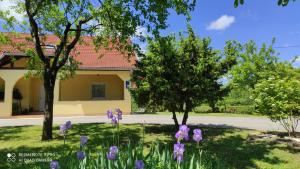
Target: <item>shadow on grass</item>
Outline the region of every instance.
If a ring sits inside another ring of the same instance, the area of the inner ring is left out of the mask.
[[[22,136],[24,137],[30,134],[31,127],[38,128],[41,130],[41,126],[12,127],[0,128],[1,137],[0,141],[6,141],[9,148],[4,148],[0,149],[0,169],[22,169],[45,168],[49,169],[49,162],[40,162],[32,164],[25,164],[24,162],[20,162],[19,153],[25,153],[29,154],[36,153],[53,153],[56,155],[51,159],[59,159],[67,156],[70,154],[75,156],[75,152],[79,151],[80,136],[88,136],[89,140],[88,139],[87,149],[92,153],[96,154],[98,150],[104,147],[106,148],[113,145],[117,145],[117,141],[113,141],[114,134],[112,133],[117,132],[116,128],[111,125],[103,124],[97,123],[99,124],[79,124],[73,125],[71,130],[67,135],[66,144],[63,143],[64,138],[60,135],[59,136],[58,126],[53,127],[53,140],[43,142],[38,139],[34,140],[23,140],[27,142],[22,144]],[[122,125],[120,128],[120,146],[126,146],[130,140],[132,144],[136,144],[140,139],[142,128],[137,125]],[[16,156],[16,162],[7,162],[7,153],[14,153]],[[40,132],[38,132],[30,137],[40,137]],[[19,146],[13,146],[14,142],[18,142]],[[40,156],[32,158],[35,159],[39,159]],[[47,159],[43,154],[42,159]],[[26,159],[30,159],[32,157],[26,157]]]
[[[223,168],[234,168],[238,169],[251,168],[258,168],[254,162],[256,160],[262,161],[274,165],[286,163],[288,162],[277,157],[269,157],[267,156],[273,149],[278,148],[277,144],[270,144],[267,142],[251,142],[247,141],[247,138],[235,133],[241,132],[246,130],[230,128],[219,128],[219,126],[201,127],[203,134],[204,139],[201,143],[200,149],[210,154],[217,159],[222,162]],[[145,131],[152,133],[164,133],[168,135],[174,136],[174,130],[173,126],[148,126]],[[195,151],[195,143],[192,141],[186,143],[188,149],[191,151]],[[170,140],[167,144],[171,145],[174,144],[174,140]],[[190,131],[190,135],[192,135],[192,130],[197,126],[192,126]],[[280,147],[282,150],[287,151],[287,148]]]
[[[269,144],[266,142],[248,142],[246,137],[247,133],[243,130],[231,128],[220,128],[220,126],[211,126],[209,127],[201,126],[204,140],[200,143],[200,149],[204,151],[220,161],[225,168],[234,168],[238,169],[249,168],[258,168],[254,162],[256,160],[262,161],[273,165],[278,164],[287,163],[287,162],[277,157],[270,157],[266,156],[274,149],[277,148],[277,144]],[[93,153],[95,153],[102,148],[118,144],[113,141],[115,129],[112,125],[96,123],[94,124],[79,124],[73,125],[71,131],[68,133],[66,145],[63,144],[63,137],[58,134],[58,126],[54,127],[54,139],[46,143],[39,141],[33,142],[20,146],[14,146],[17,148],[8,148],[0,149],[0,168],[10,169],[39,168],[49,168],[49,162],[45,163],[24,164],[20,162],[12,163],[7,162],[6,154],[9,152],[20,153],[41,153],[56,153],[55,160],[70,155],[75,155],[75,152],[79,150],[79,137],[82,135],[87,135],[89,139],[87,147]],[[172,149],[175,142],[174,138],[175,130],[172,125],[146,125],[145,128],[146,141],[145,146],[148,147],[155,140],[164,137],[163,142]],[[142,125],[121,125],[120,130],[120,140],[121,146],[127,146],[128,143],[137,144],[142,136]],[[10,127],[8,128],[0,128],[0,141],[5,141],[9,142],[18,139],[22,140],[22,135],[29,135],[31,131],[27,131],[28,127]],[[186,142],[186,155],[193,154],[187,152],[197,151],[195,144],[191,139],[189,142]],[[191,126],[190,135],[192,135],[192,130],[200,126]],[[39,135],[33,135],[30,137],[39,137]]]
[[[283,163],[287,163],[287,161],[280,160],[277,156],[272,158],[266,156],[276,147],[271,145],[265,142],[249,142],[244,138],[240,135],[235,135],[233,136],[225,137],[220,139],[216,139],[213,141],[207,141],[203,143],[202,148],[206,150],[215,156],[222,161],[223,161],[226,166],[230,166],[230,168],[258,168],[254,162],[256,160],[263,161],[273,165]]]
[[[21,127],[17,126],[19,127],[10,127],[0,128],[0,140],[4,140],[17,139],[21,137],[18,134],[25,131],[23,130],[26,130],[26,125],[24,128],[23,126]]]

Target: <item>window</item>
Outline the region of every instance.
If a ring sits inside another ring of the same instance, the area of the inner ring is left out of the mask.
[[[95,84],[91,86],[92,95],[92,99],[100,99],[105,98],[105,84]]]

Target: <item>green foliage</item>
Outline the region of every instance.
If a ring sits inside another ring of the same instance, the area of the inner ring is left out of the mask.
[[[287,6],[289,4],[290,0],[277,0],[278,7],[279,6]],[[242,6],[244,4],[244,0],[234,0],[234,6],[237,7],[239,7],[237,6],[241,4]],[[297,0],[293,0],[291,1],[295,1]]]
[[[102,149],[96,156],[89,153],[87,153],[87,157],[82,161],[79,161],[76,157],[74,152],[69,154],[66,158],[59,159],[59,163],[62,169],[66,168],[79,169],[95,168],[108,169],[124,169],[126,168],[131,169],[135,169],[135,160],[143,160],[145,164],[145,169],[201,169],[220,169],[225,167],[220,165],[220,161],[211,157],[205,152],[199,150],[197,151],[190,149],[191,152],[184,152],[187,154],[182,163],[178,164],[174,159],[171,151],[169,146],[162,144],[158,142],[154,142],[151,146],[150,151],[146,155],[142,155],[139,147],[134,147],[130,144],[127,146],[119,150],[118,156],[115,161],[111,161],[107,159],[106,155],[108,151],[109,151],[107,147],[103,147]]]
[[[247,88],[254,88],[254,85],[260,80],[264,78],[270,72],[274,71],[276,66],[278,62],[278,57],[276,52],[273,48],[273,45],[275,41],[273,39],[273,43],[269,46],[265,44],[262,45],[262,47],[258,48],[255,43],[256,42],[250,41],[244,45],[243,46],[241,45],[239,49],[239,56],[237,60],[238,64],[234,66],[230,72],[230,77],[229,77],[232,87],[236,87],[244,89]]]
[[[30,49],[26,50],[26,55],[29,56],[30,56],[27,62],[27,67],[26,67],[28,71],[25,74],[25,78],[28,79],[31,77],[37,77],[42,79],[45,72],[43,63],[36,54],[34,50],[35,49]],[[59,70],[57,78],[61,80],[72,78],[75,74],[76,69],[77,69],[80,64],[80,63],[73,58],[74,57],[69,57],[67,63]]]
[[[292,73],[288,73],[284,78],[282,75],[272,75],[267,79],[262,80],[258,82],[255,86],[253,97],[255,102],[256,110],[260,113],[268,116],[271,120],[275,121],[279,121],[284,128],[290,133],[294,134],[297,127],[300,116],[300,82],[299,78],[295,78]],[[287,67],[286,70],[290,70]]]
[[[100,47],[113,48],[117,49],[125,54],[129,57],[133,56],[136,49],[139,53],[139,47],[131,43],[130,40],[136,33],[140,27],[146,27],[148,32],[152,32],[156,37],[159,33],[159,30],[167,27],[166,21],[171,9],[175,10],[177,14],[182,14],[189,17],[189,12],[194,9],[196,1],[192,0],[183,1],[179,0],[162,1],[160,0],[105,0],[101,1],[87,0],[26,0],[22,1],[16,1],[12,8],[18,13],[25,16],[24,22],[19,22],[13,17],[8,17],[9,11],[0,11],[0,20],[3,28],[9,31],[19,30],[21,27],[24,32],[31,32],[31,37],[26,39],[34,44],[34,50],[28,49],[28,45],[20,45],[8,40],[12,45],[21,47],[17,48],[31,57],[29,63],[28,67],[30,71],[28,75],[43,76],[45,93],[46,95],[44,110],[45,116],[42,140],[47,140],[52,139],[52,129],[54,88],[57,77],[66,78],[73,75],[78,65],[79,64],[70,58],[77,56],[74,50],[76,44],[83,42],[82,35],[90,35],[96,47],[95,51]],[[55,35],[58,39],[56,44],[47,44],[47,35]],[[54,52],[53,56],[49,56],[47,52],[47,45],[52,45]],[[0,42],[4,39],[1,33],[0,38]],[[8,34],[8,38],[12,34]]]
[[[253,102],[250,98],[251,94],[251,89],[247,88],[233,88],[228,94],[228,96],[224,98],[224,101],[226,105],[230,105],[234,106],[241,105],[249,105],[253,104]]]
[[[235,64],[236,50],[236,46],[234,42],[228,42],[223,53],[213,49],[210,46],[211,39],[207,38],[202,39],[196,36],[190,26],[188,29],[188,36],[185,38],[182,34],[177,42],[174,35],[163,37],[148,41],[148,51],[137,64],[137,68],[133,73],[133,79],[136,83],[137,88],[133,89],[132,93],[137,103],[141,107],[161,107],[172,112],[188,112],[203,102],[218,99],[222,96],[222,84],[217,81]]]

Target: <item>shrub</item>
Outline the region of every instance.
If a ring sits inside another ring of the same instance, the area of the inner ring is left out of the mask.
[[[272,121],[278,121],[285,128],[289,135],[295,136],[295,132],[298,125],[299,120],[300,116],[300,81],[295,78],[284,78],[280,79],[280,78],[271,77],[266,80],[262,80],[255,86],[254,93],[254,100],[256,109],[258,112],[268,116]]]

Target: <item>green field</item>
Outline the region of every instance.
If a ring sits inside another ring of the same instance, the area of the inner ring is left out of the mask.
[[[263,115],[255,113],[254,109],[252,106],[248,105],[244,105],[226,106],[227,107],[222,106],[218,107],[220,108],[220,112],[211,112],[211,108],[208,106],[204,104],[194,109],[194,111],[189,113],[190,116],[209,116],[228,117],[262,117]],[[171,113],[172,112],[163,111],[157,112],[153,112],[138,108],[137,108],[135,103],[133,103],[133,111],[137,114],[147,114],[166,115],[170,115]],[[182,113],[177,113],[178,115],[182,115]]]
[[[207,116],[224,117],[262,117],[264,116],[253,114],[249,114],[233,113],[203,113],[191,112],[190,111],[189,116]],[[155,113],[136,113],[139,114],[144,114],[161,115],[171,115],[171,112],[157,112]],[[176,114],[179,116],[180,116],[184,115],[181,113]]]
[[[246,140],[249,134],[259,133],[257,131],[249,130],[214,128],[202,128],[204,141],[200,144],[200,148],[214,157],[220,160],[226,168],[234,168],[238,169],[249,168],[280,169],[298,169],[300,165],[300,152],[288,149],[287,145],[267,142],[251,142]],[[112,133],[113,127],[108,124],[79,124],[73,126],[67,137],[66,145],[63,144],[63,139],[58,133],[58,126],[54,127],[54,138],[52,141],[40,142],[41,126],[11,127],[0,128],[0,152],[1,156],[0,163],[0,169],[14,169],[23,168],[22,163],[8,163],[6,160],[6,155],[8,152],[21,153],[51,153],[55,152],[55,158],[59,158],[71,152],[75,154],[79,147],[79,136],[86,135],[89,137],[88,148],[92,153],[96,153],[104,146],[109,145],[112,138]],[[174,143],[174,133],[175,131],[173,126],[151,125],[145,125],[145,153],[149,146],[154,140],[158,140],[170,146],[171,150]],[[122,146],[126,146],[130,140],[131,144],[135,144],[141,139],[142,133],[142,125],[120,125],[121,132],[120,137]],[[31,168],[47,168],[50,165],[47,163],[41,166],[48,166],[46,167],[40,167],[41,165],[31,165]]]

